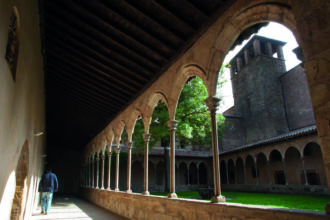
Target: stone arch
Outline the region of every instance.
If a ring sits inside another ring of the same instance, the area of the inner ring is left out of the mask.
[[[221,183],[224,184],[228,184],[227,173],[227,166],[225,161],[223,160],[221,160],[220,165],[220,175]]]
[[[287,180],[288,184],[301,184],[302,180],[304,177],[304,172],[302,164],[301,156],[299,150],[295,147],[291,146],[286,150],[285,155],[285,164],[287,172]]]
[[[256,184],[257,182],[257,176],[255,168],[255,162],[254,158],[250,155],[247,155],[246,159],[245,160],[246,168],[247,184]]]
[[[187,64],[182,66],[177,72],[178,77],[176,78],[174,83],[173,88],[171,91],[171,97],[174,101],[172,106],[171,104],[171,109],[169,109],[169,112],[173,112],[173,115],[175,115],[176,110],[181,92],[186,83],[191,77],[196,77],[194,76],[201,78],[207,91],[206,77],[206,73],[204,69],[197,64],[191,63],[192,64]]]
[[[16,184],[14,196],[12,204],[11,215],[11,219],[22,219],[24,218],[23,214],[25,199],[26,201],[27,185],[27,181],[29,166],[29,145],[28,140],[26,140],[23,145],[18,161],[16,169]]]
[[[237,184],[244,184],[245,182],[244,163],[243,159],[239,156],[238,158],[237,156],[236,163],[236,168],[237,180]]]
[[[159,162],[158,162],[157,166],[156,179],[156,183],[157,185],[161,185],[165,184],[165,176],[164,163],[165,162],[161,161]]]
[[[208,76],[208,80],[210,84],[210,88],[209,95],[213,97],[216,93],[216,89],[219,70],[221,66],[218,62],[222,63],[225,56],[228,52],[239,35],[241,33],[247,28],[255,24],[265,22],[271,21],[279,23],[285,26],[290,29],[298,41],[297,35],[296,24],[294,16],[291,10],[291,6],[282,2],[275,3],[277,2],[271,1],[273,2],[265,2],[261,3],[251,2],[235,14],[234,14],[229,18],[225,21],[220,19],[216,22],[215,26],[219,27],[218,34],[215,34],[214,45],[213,58],[210,62],[210,66],[209,69],[213,70]],[[256,16],[256,10],[258,13]]]
[[[198,167],[199,177],[199,184],[207,184],[208,176],[207,167],[205,163],[204,162],[200,162]]]
[[[277,184],[282,185],[286,184],[285,167],[284,168],[283,158],[284,158],[282,154],[279,150],[275,149],[271,151],[269,155],[269,159],[270,169],[272,181],[273,184]]]
[[[236,183],[236,179],[235,166],[233,159],[229,159],[227,164],[228,166],[228,180],[229,184],[234,184]]]
[[[189,180],[190,182],[188,183],[193,184],[198,184],[198,180],[197,176],[198,174],[196,173],[198,173],[196,164],[195,162],[191,162],[189,165]]]
[[[142,163],[139,161],[134,161],[132,164],[132,174],[131,172],[132,178],[132,190],[135,192],[142,192],[144,181],[144,168],[142,167]]]
[[[262,152],[257,155],[257,159],[256,163],[257,167],[257,171],[258,183],[261,184],[269,184],[270,180],[269,179],[269,171],[268,167],[267,156]]]
[[[305,164],[306,173],[308,182],[308,184],[313,185],[325,185],[327,184],[326,173],[325,171],[321,148],[319,144],[314,142],[309,142],[304,148],[303,153]]]
[[[188,167],[186,163],[185,162],[181,162],[179,165],[179,181],[178,179],[179,185],[184,185],[188,184]]]
[[[148,169],[148,176],[149,188],[150,190],[154,190],[156,183],[156,171],[155,166],[153,162],[149,160]]]

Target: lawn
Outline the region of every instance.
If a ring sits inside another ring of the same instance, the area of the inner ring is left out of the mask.
[[[319,196],[297,195],[276,194],[254,193],[232,192],[222,192],[222,195],[229,199],[225,202],[230,203],[235,203],[253,205],[258,205],[269,206],[277,208],[294,209],[320,211],[324,212],[324,208],[326,204],[330,202],[330,196]],[[200,197],[197,191],[191,191],[187,192],[177,192],[178,197],[180,198],[195,199],[199,199]],[[156,193],[151,193],[152,195],[167,196],[167,193],[158,192]]]

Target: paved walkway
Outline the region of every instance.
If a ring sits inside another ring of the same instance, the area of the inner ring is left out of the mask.
[[[53,198],[52,206],[48,214],[49,215],[41,215],[40,212],[41,212],[40,205],[33,213],[31,219],[34,220],[59,220],[57,219],[64,220],[73,220],[77,219],[82,220],[122,220],[126,219],[122,217],[108,211],[85,201],[76,197],[68,196],[59,196],[55,195],[54,200]]]

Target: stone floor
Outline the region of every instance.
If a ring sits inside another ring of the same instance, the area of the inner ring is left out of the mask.
[[[72,220],[76,219],[83,220],[101,220],[105,219],[110,220],[119,220],[126,219],[99,207],[85,201],[77,197],[67,196],[58,196],[56,195],[53,200],[51,209],[47,215],[40,215],[41,210],[39,205],[34,211],[30,219],[35,220],[54,220],[58,219],[65,220]]]

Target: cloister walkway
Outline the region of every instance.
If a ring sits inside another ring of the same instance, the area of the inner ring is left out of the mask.
[[[105,219],[110,220],[122,220],[127,219],[117,215],[92,204],[81,199],[77,197],[69,196],[55,196],[53,200],[52,206],[48,214],[49,215],[40,215],[40,206],[34,211],[30,219],[35,220],[55,220],[59,219],[64,220],[73,220],[77,219],[82,220],[101,220]]]

